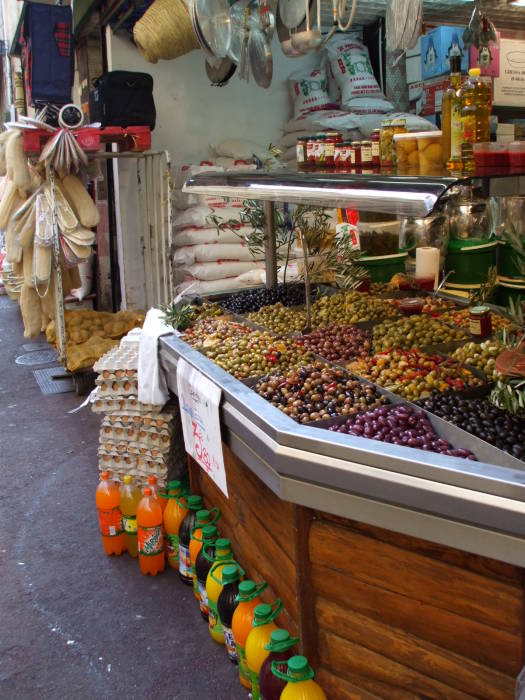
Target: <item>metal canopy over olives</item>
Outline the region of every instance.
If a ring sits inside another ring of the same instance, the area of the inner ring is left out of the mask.
[[[371,332],[352,325],[330,325],[318,329],[298,339],[297,343],[331,361],[347,361],[368,356],[372,348]]]
[[[319,361],[307,366],[282,374],[269,375],[257,383],[255,390],[280,410],[298,422],[307,423],[340,415],[348,415],[387,403],[389,399],[380,395],[374,387],[365,384],[351,377],[345,370],[331,367]]]
[[[463,329],[450,327],[427,315],[417,315],[395,320],[386,320],[373,327],[373,343],[375,352],[397,347],[406,348],[431,346],[450,342],[467,338],[467,334]]]
[[[306,310],[286,307],[279,302],[271,306],[265,306],[257,312],[248,314],[248,319],[255,324],[260,325],[278,334],[284,334],[296,331],[298,332],[304,329],[307,323]]]

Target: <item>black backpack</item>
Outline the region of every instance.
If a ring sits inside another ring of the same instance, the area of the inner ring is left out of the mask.
[[[153,131],[156,120],[156,113],[153,95],[153,79],[151,75],[145,73],[125,71],[111,71],[95,80],[95,86],[90,94],[89,103],[90,123],[100,122],[103,126],[118,126],[122,127],[137,126],[149,126]]]

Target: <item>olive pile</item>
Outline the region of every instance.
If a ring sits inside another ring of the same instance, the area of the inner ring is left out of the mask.
[[[459,427],[519,459],[525,460],[525,415],[513,415],[490,404],[485,399],[479,398],[466,399],[451,394],[447,395],[436,394],[419,403],[423,407]]]
[[[384,294],[396,292],[399,289],[390,283],[382,282],[376,282],[370,284],[370,290],[372,294]]]
[[[224,315],[224,311],[217,302],[209,303],[211,302],[206,302],[199,306],[192,306],[193,316],[193,321],[200,320],[205,318],[209,318],[218,317]]]
[[[461,391],[465,389],[482,385],[483,381],[466,368],[461,366],[453,360],[436,355],[430,355],[423,353],[416,348],[409,350],[398,349],[382,351],[372,357],[361,359],[348,365],[350,370],[411,401],[428,396],[435,390],[445,392],[450,390]]]
[[[298,347],[292,339],[277,339],[269,333],[258,331],[252,331],[248,334],[227,338],[221,343],[209,348],[204,347],[203,350],[210,359],[222,368],[237,378],[242,379],[264,375],[272,371],[284,371],[298,367],[312,359],[311,353],[306,352],[303,348]]]
[[[468,308],[445,311],[438,319],[448,324],[468,329],[470,325],[470,310]],[[492,312],[490,313],[493,333],[510,327],[510,321],[504,317]]]
[[[264,378],[256,384],[255,389],[259,394],[288,416],[301,423],[307,423],[340,415],[346,416],[388,403],[387,399],[379,394],[376,389],[350,377],[343,369],[332,368],[322,362],[318,361],[310,365],[284,374],[274,374]]]
[[[276,288],[266,289],[256,289],[244,291],[233,295],[221,302],[222,307],[233,313],[241,314],[255,312],[264,306],[270,305],[280,302],[286,306],[299,306],[305,303],[305,292],[304,285],[300,284],[290,284],[284,285],[280,284]]]
[[[495,367],[495,363],[498,355],[502,353],[505,348],[503,344],[496,340],[488,340],[481,343],[469,342],[454,351],[451,356],[457,361],[466,363],[484,372],[489,382],[497,380],[498,373]]]
[[[321,327],[331,324],[349,324],[377,319],[390,318],[399,318],[399,312],[392,301],[388,299],[382,299],[369,294],[351,291],[337,293],[331,296],[323,296],[313,304],[312,314],[314,327]]]
[[[262,307],[258,312],[250,313],[247,318],[254,323],[262,326],[273,332],[280,334],[285,334],[296,331],[300,331],[305,328],[307,321],[306,312],[302,309],[295,309],[286,307],[280,302],[273,305]]]
[[[250,329],[245,325],[231,321],[223,320],[219,318],[204,318],[194,323],[190,329],[186,330],[182,337],[183,340],[192,346],[200,349],[221,344],[225,340],[241,336],[245,336],[250,333]]]
[[[463,339],[467,337],[466,332],[462,329],[450,327],[427,315],[418,315],[404,318],[396,321],[386,320],[374,327],[373,332],[374,349],[376,352],[397,347],[406,348],[431,346]]]
[[[373,439],[388,443],[422,449],[428,451],[475,460],[475,456],[467,449],[454,449],[451,444],[437,435],[424,411],[410,406],[398,405],[397,406],[381,407],[351,416],[341,425],[330,426],[329,430],[351,435]]]
[[[367,357],[372,348],[371,332],[352,325],[330,325],[319,329],[297,340],[297,343],[331,361],[347,361]]]

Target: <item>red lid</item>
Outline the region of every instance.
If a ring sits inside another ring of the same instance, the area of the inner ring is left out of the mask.
[[[149,475],[148,482],[149,484],[156,485],[157,483],[157,477],[153,475],[151,475],[150,477]]]
[[[102,471],[100,475],[101,480],[109,480],[109,471]]]
[[[145,487],[144,490],[144,496],[146,496],[147,497],[152,495],[152,489],[149,487]]]

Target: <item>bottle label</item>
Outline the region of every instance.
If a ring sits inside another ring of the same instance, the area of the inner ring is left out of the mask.
[[[160,526],[146,527],[138,526],[138,550],[140,555],[145,556],[155,556],[163,553],[164,547],[162,531],[162,527]]]
[[[325,143],[318,143],[317,146],[317,156],[320,162],[324,162],[325,160]]]
[[[239,673],[242,678],[250,683],[249,667],[248,669],[246,658],[245,648],[236,643],[236,650],[238,658],[239,664]]]
[[[218,616],[217,604],[212,602],[213,601],[208,601],[209,628],[210,632],[213,631],[219,635],[223,634],[222,625]]]
[[[189,548],[179,543],[179,571],[180,575],[190,579],[191,576],[191,564],[189,552]]]
[[[307,143],[307,158],[309,161],[314,159],[315,157],[315,144],[314,142],[309,140]]]
[[[198,580],[198,588],[200,609],[203,614],[208,615],[209,613],[208,602],[208,598],[206,588],[206,583]]]
[[[302,144],[297,144],[296,148],[297,158],[297,162],[300,163],[304,163],[304,148]]]
[[[102,536],[109,537],[119,536],[123,531],[121,511],[119,507],[107,510],[98,510],[99,523]]]
[[[261,700],[260,692],[259,679],[259,674],[249,669],[249,674],[252,687],[252,700]]]
[[[223,626],[223,631],[226,649],[229,657],[232,662],[237,663],[238,661],[238,657],[235,644],[233,632],[229,627]]]
[[[366,146],[361,146],[361,159],[362,163],[368,163],[372,162],[372,147]]]
[[[373,141],[372,144],[372,158],[379,158],[380,154],[379,141]]]
[[[179,536],[175,535],[165,534],[166,542],[167,556],[170,561],[175,562],[179,562]]]
[[[335,152],[335,144],[333,143],[325,143],[325,158],[332,157],[334,156]]]
[[[469,329],[471,334],[477,336],[481,336],[482,334],[481,319],[478,319],[470,318],[469,323]]]
[[[356,151],[355,147],[351,146],[353,147],[349,147],[349,158],[350,164],[351,164],[355,165],[356,161]]]
[[[450,155],[451,159],[461,159],[461,145],[463,138],[463,125],[461,115],[461,104],[458,102],[452,104],[451,117],[451,146]]]
[[[198,597],[198,582],[196,574],[196,570],[195,565],[191,565],[191,574],[193,581],[193,591],[195,596]]]
[[[126,534],[131,535],[137,535],[137,523],[136,516],[122,516],[122,522],[123,528]]]

